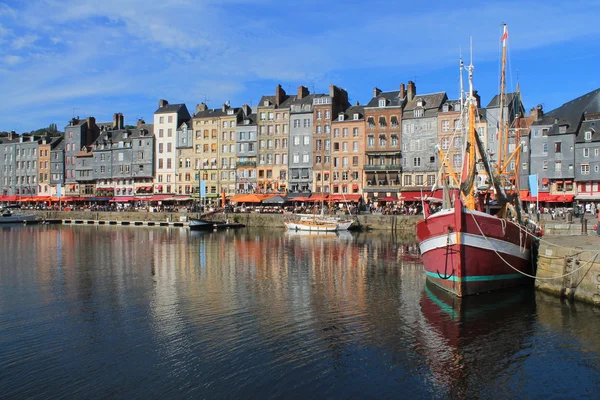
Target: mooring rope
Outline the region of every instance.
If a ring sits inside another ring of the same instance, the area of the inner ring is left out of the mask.
[[[587,261],[582,261],[580,267],[565,274],[555,277],[538,277],[531,275],[519,270],[513,266],[501,256],[494,246],[492,242],[486,237],[476,219],[473,213],[469,213],[472,217],[481,234],[501,260],[512,269],[521,274],[525,276],[533,279],[546,280],[550,280],[563,278],[572,274],[582,269],[585,265],[589,263],[593,263],[598,255],[600,255],[600,252],[597,253]]]

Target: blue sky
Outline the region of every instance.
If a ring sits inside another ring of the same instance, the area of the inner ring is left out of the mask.
[[[292,94],[300,84],[324,93],[331,82],[348,90],[351,101],[368,102],[375,86],[385,90],[396,90],[401,82],[416,81],[417,93],[447,91],[451,99],[458,96],[458,56],[460,47],[467,54],[469,37],[473,37],[475,73],[475,84],[485,105],[498,89],[501,22],[509,24],[509,70],[506,88],[514,89],[518,78],[527,110],[540,102],[546,111],[600,86],[596,65],[600,63],[598,48],[600,1],[475,1],[455,2],[422,0],[417,2],[371,0],[367,1],[196,0],[12,0],[0,2],[0,130],[30,131],[54,123],[63,128],[73,115],[95,116],[98,121],[111,120],[113,112],[123,112],[127,124],[134,124],[139,116],[150,122],[159,99],[163,98],[172,103],[185,102],[190,111],[207,96],[209,107],[218,107],[228,99],[235,106],[245,103],[256,105],[262,94],[273,94],[277,82]]]

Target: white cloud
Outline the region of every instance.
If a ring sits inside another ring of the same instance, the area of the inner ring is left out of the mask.
[[[27,15],[27,19],[9,18],[0,28],[0,42],[7,39],[14,51],[6,55],[0,47],[0,58],[6,67],[20,64],[20,69],[8,68],[0,71],[0,90],[11,104],[1,108],[5,114],[22,113],[24,109],[49,102],[99,104],[110,107],[110,102],[98,101],[107,97],[164,98],[174,101],[200,102],[205,94],[217,105],[227,100],[257,101],[262,93],[247,93],[253,81],[281,81],[285,86],[303,84],[326,87],[330,80],[343,78],[343,71],[350,69],[393,68],[410,70],[438,68],[454,64],[461,44],[465,53],[469,36],[474,36],[475,61],[496,59],[498,51],[500,22],[504,17],[510,24],[510,43],[513,52],[531,52],[537,48],[565,41],[571,41],[600,33],[600,26],[593,21],[600,10],[598,2],[572,3],[567,7],[561,2],[535,2],[481,3],[471,6],[442,3],[436,8],[409,7],[373,0],[369,4],[349,2],[343,7],[315,2],[285,3],[267,0],[164,0],[157,2],[142,0],[30,0],[13,9],[0,3],[0,15]]]

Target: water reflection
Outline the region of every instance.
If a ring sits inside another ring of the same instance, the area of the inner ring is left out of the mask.
[[[515,292],[514,296],[480,296],[460,301],[425,283],[416,245],[407,239],[384,234],[314,235],[285,234],[282,230],[246,230],[205,233],[176,228],[20,226],[0,230],[0,349],[0,369],[0,392],[6,397],[58,397],[71,395],[74,387],[86,398],[100,393],[120,397],[379,397],[493,397],[493,393],[525,394],[548,393],[558,372],[546,369],[543,378],[533,373],[550,361],[560,364],[552,352],[556,346],[565,360],[578,358],[578,364],[569,368],[577,375],[559,386],[575,394],[584,393],[582,388],[597,387],[598,319],[589,308],[565,309],[528,292]]]

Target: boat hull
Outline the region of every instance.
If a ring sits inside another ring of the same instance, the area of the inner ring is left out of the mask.
[[[285,225],[288,230],[295,231],[303,231],[326,232],[335,232],[337,229],[337,225],[330,223],[320,223],[316,222],[312,223],[308,222],[285,222]]]
[[[202,230],[207,231],[215,229],[215,223],[211,221],[207,221],[199,219],[196,219],[190,218],[189,222],[189,226],[190,230]]]
[[[4,216],[4,215],[0,217],[0,224],[5,224],[28,223],[37,223],[41,222],[36,215],[24,214],[13,214],[9,216]]]
[[[531,282],[531,278],[525,276],[535,274],[531,254],[533,242],[530,236],[513,223],[484,213],[457,208],[443,211],[417,223],[417,236],[427,279],[436,285],[460,297],[497,290]]]

